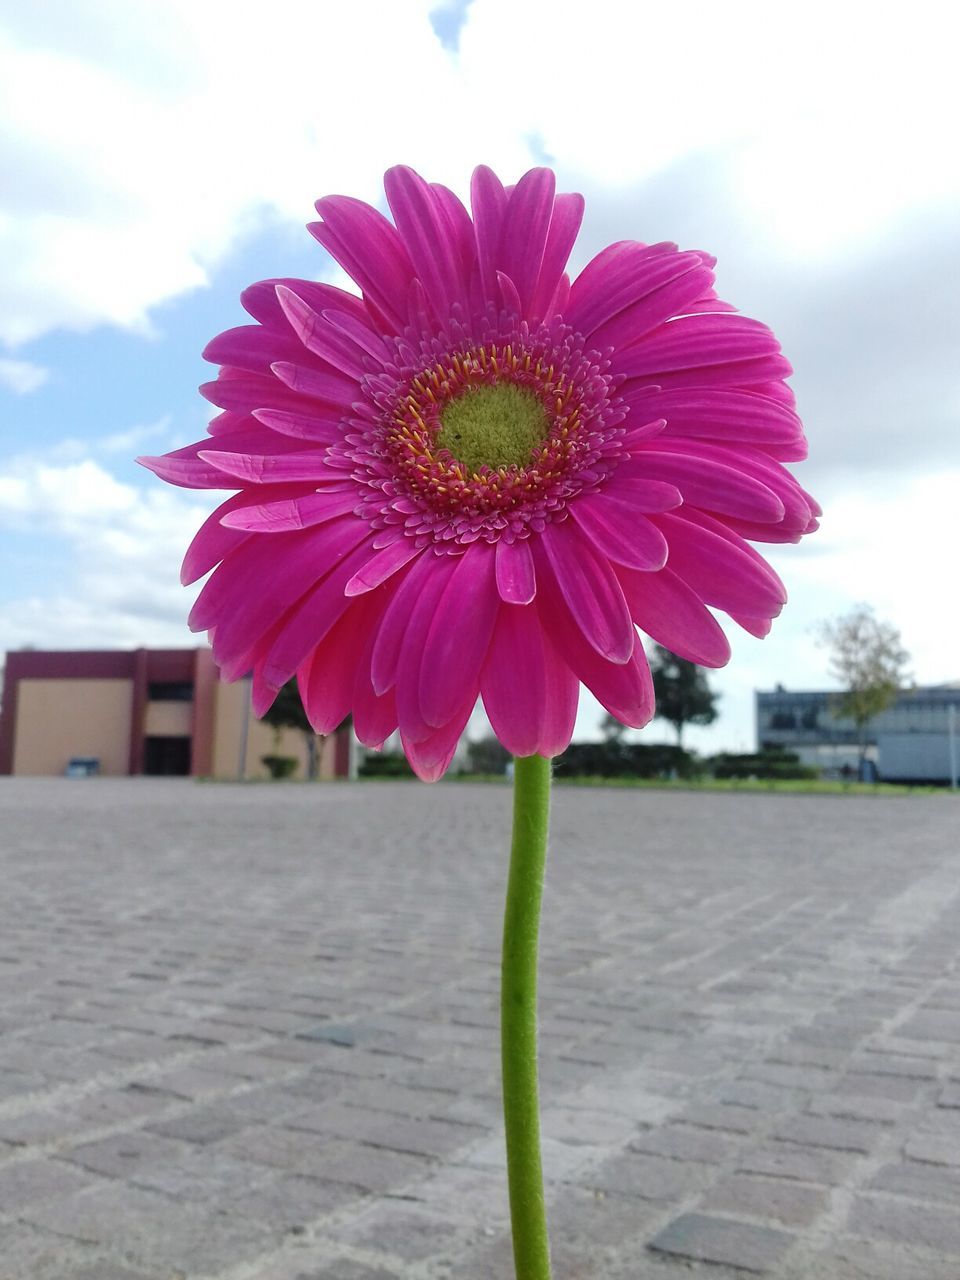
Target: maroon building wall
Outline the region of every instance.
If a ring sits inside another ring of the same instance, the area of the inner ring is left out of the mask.
[[[143,730],[149,683],[190,681],[194,679],[195,650],[155,650],[139,649],[132,651],[109,650],[101,651],[13,651],[6,655],[2,712],[0,710],[0,774],[12,774],[19,681],[26,679],[111,679],[124,678],[133,680],[133,697],[129,769],[131,774],[142,773],[144,744]]]

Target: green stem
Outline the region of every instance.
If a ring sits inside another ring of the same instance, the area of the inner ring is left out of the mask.
[[[551,775],[549,760],[537,755],[515,759],[513,838],[504,922],[502,961],[501,1030],[503,1099],[514,1257],[517,1280],[551,1280],[540,1149],[540,1125],[537,1070],[537,965],[539,924],[548,831]]]

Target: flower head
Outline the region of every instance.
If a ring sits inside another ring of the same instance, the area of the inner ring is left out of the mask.
[[[202,393],[222,411],[210,424],[210,439],[144,462],[163,478],[185,487],[239,490],[202,525],[183,562],[184,583],[212,571],[189,618],[193,630],[209,630],[215,657],[226,680],[254,671],[254,707],[261,715],[294,672],[314,728],[328,733],[351,711],[359,740],[377,747],[398,727],[413,768],[427,780],[443,774],[479,695],[497,735],[515,755],[558,755],[571,740],[581,681],[623,723],[641,727],[654,713],[652,685],[637,627],[674,653],[706,666],[723,666],[731,651],[711,607],[762,637],[785,600],[783,584],[749,543],[795,541],[815,527],[819,509],[782,464],[805,457],[804,435],[785,379],[791,371],[772,332],[716,298],[710,256],[668,244],[616,243],[597,255],[572,283],[564,270],[584,213],[581,196],[556,194],[553,173],[537,168],[506,189],[486,167],[473,174],[470,215],[453,193],[400,166],[387,172],[384,185],[393,222],[358,199],[321,198],[312,233],[359,286],[361,297],[322,283],[278,278],[253,285],[242,298],[255,323],[220,334],[203,354],[222,369]]]

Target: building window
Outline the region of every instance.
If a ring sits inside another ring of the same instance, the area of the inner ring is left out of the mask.
[[[194,695],[194,687],[192,682],[148,682],[148,697],[150,701],[167,702],[192,702]]]

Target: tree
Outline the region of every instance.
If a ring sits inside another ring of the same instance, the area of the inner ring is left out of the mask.
[[[283,684],[274,702],[262,718],[265,722],[273,727],[278,740],[281,728],[291,728],[300,730],[306,738],[308,763],[307,772],[308,779],[315,780],[319,773],[319,757],[317,735],[310,724],[302,703],[296,677]]]
[[[662,646],[656,645],[650,662],[656,701],[656,717],[665,719],[676,728],[678,746],[682,746],[683,729],[686,724],[709,725],[717,719],[718,713],[715,706],[718,696],[710,689],[704,670],[696,664],[677,656]]]
[[[820,623],[820,643],[831,649],[830,672],[844,685],[844,692],[833,701],[834,714],[854,720],[859,750],[859,768],[862,777],[867,746],[866,728],[870,720],[894,701],[899,690],[908,677],[909,653],[903,648],[899,631],[893,624],[877,619],[868,604],[857,604],[848,614]]]
[[[626,726],[618,719],[614,715],[607,713],[600,725],[601,731],[607,743],[622,744],[626,730]]]

